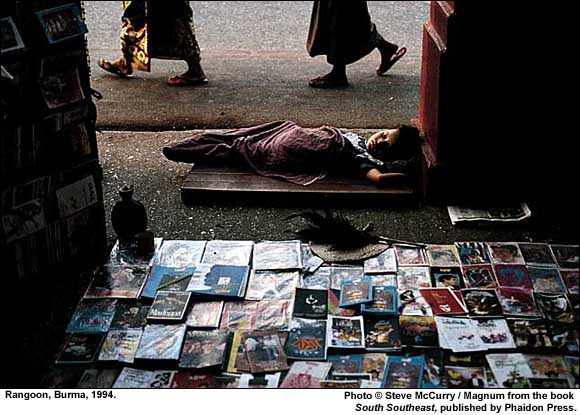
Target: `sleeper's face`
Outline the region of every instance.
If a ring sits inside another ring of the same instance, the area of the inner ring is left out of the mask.
[[[385,161],[391,159],[390,155],[391,155],[389,150],[397,143],[400,137],[400,133],[399,129],[388,129],[377,133],[371,136],[367,142],[367,147],[370,154],[379,159]]]

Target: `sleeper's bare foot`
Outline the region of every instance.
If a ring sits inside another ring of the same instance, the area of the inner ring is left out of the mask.
[[[322,88],[320,89],[329,88],[338,88],[345,87],[349,85],[346,75],[339,75],[332,72],[327,74],[320,77],[317,77],[309,81],[309,86],[315,88]]]

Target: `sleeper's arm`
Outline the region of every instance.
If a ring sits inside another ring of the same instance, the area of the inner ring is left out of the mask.
[[[393,184],[398,182],[405,178],[405,173],[382,173],[377,169],[370,169],[366,174],[367,179],[374,183],[378,185],[385,184]]]

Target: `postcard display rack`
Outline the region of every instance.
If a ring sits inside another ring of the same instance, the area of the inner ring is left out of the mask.
[[[2,6],[2,51],[1,55],[2,77],[0,120],[1,126],[0,159],[0,215],[2,222],[0,232],[0,249],[6,253],[3,269],[14,280],[24,282],[33,280],[40,275],[68,275],[65,271],[93,264],[103,255],[105,244],[105,223],[101,182],[103,173],[98,160],[95,130],[96,111],[93,103],[89,77],[88,56],[85,35],[87,30],[83,19],[81,1],[14,1]]]

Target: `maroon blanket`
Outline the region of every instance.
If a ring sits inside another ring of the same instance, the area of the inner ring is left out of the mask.
[[[346,148],[346,141],[338,130],[330,127],[310,128],[303,128],[290,121],[278,121],[253,127],[240,129],[221,134],[203,133],[168,144],[163,149],[163,154],[170,160],[189,163],[210,163],[214,162],[241,163],[263,176],[279,178],[300,185],[308,185],[323,177],[338,163]]]

